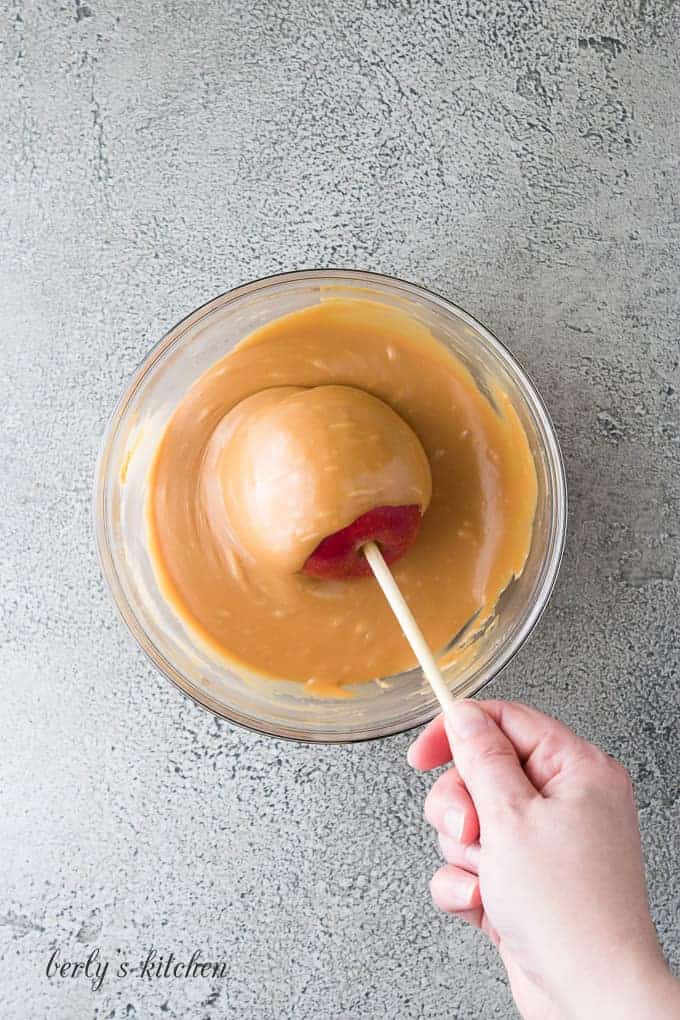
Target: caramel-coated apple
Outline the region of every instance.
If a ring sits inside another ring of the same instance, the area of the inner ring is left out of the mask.
[[[414,540],[431,496],[431,474],[427,456],[415,432],[391,407],[376,397],[355,387],[331,385],[306,388],[280,387],[262,391],[242,401],[220,423],[210,439],[203,466],[203,503],[213,532],[263,569],[285,574],[302,572],[322,578],[349,578],[371,573],[360,550],[366,541],[375,540],[390,563],[402,556]]]

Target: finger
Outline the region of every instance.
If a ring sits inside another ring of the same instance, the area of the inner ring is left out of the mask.
[[[438,831],[462,843],[471,843],[478,839],[479,831],[478,817],[471,798],[455,768],[451,768],[437,779],[426,797],[424,809],[425,818]]]
[[[457,701],[446,715],[445,726],[454,754],[455,763],[459,774],[472,798],[478,817],[484,844],[485,818],[490,821],[501,811],[520,809],[529,805],[538,795],[523,770],[513,745],[496,723],[480,706],[470,701]]]
[[[587,757],[592,750],[591,746],[562,723],[528,706],[519,703],[496,701],[483,701],[478,704],[491,716],[513,745],[528,777],[537,790],[543,793],[551,782],[575,764]]]
[[[478,878],[470,873],[451,865],[445,865],[435,873],[430,883],[430,890],[435,905],[445,912],[452,913],[460,911],[469,911],[481,906],[481,901]]]
[[[493,700],[484,700],[475,702],[490,715],[512,742],[529,777],[537,788],[541,789],[576,756],[588,752],[590,745],[560,722],[528,706],[518,703]],[[410,764],[419,770],[429,770],[440,766],[451,760],[451,751],[445,729],[443,716],[439,715],[428,725],[410,746],[407,757]]]
[[[441,852],[447,863],[457,866],[474,874],[478,874],[479,860],[481,849],[479,843],[473,843],[469,845],[465,845],[450,837],[439,834],[438,839]]]
[[[560,722],[526,705],[495,700],[475,702],[490,715],[512,743],[528,777],[537,790],[543,793],[552,781],[580,758],[586,758],[591,750],[590,745]],[[439,714],[419,735],[409,749],[407,758],[410,764],[419,770],[429,770],[447,763],[452,757],[443,717]]]
[[[445,731],[443,716],[439,715],[427,725],[410,746],[407,753],[408,763],[414,768],[424,771],[428,771],[451,761],[452,757],[447,735]]]

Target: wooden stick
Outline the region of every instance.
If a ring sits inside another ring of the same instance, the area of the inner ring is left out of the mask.
[[[438,700],[444,715],[448,714],[455,702],[434,659],[433,655],[396,582],[377,545],[373,542],[368,542],[361,548],[401,628]]]

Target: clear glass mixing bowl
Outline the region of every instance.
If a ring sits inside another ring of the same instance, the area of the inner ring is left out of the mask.
[[[95,493],[96,538],[103,572],[125,623],[156,667],[196,702],[231,721],[260,732],[298,740],[332,742],[364,740],[389,735],[428,722],[439,709],[432,694],[418,669],[356,686],[353,699],[321,700],[309,697],[300,684],[237,676],[194,639],[160,595],[147,549],[144,511],[148,468],[169,416],[192,382],[251,331],[284,314],[333,295],[394,305],[428,327],[469,369],[484,393],[494,382],[508,393],[528,435],[538,478],[538,497],[530,554],[521,576],[513,581],[500,598],[491,624],[470,638],[457,661],[446,667],[445,678],[456,696],[470,696],[496,676],[522,645],[544,610],[557,574],[566,533],[566,485],[558,442],[543,403],[531,382],[502,344],[486,328],[451,302],[406,282],[367,272],[339,270],[316,270],[284,274],[247,284],[207,302],[173,327],[145,358],[116,406],[106,432],[96,470]]]

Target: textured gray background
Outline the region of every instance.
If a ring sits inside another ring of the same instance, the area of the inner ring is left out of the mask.
[[[433,911],[426,886],[438,854],[420,813],[429,778],[412,775],[404,760],[409,736],[347,748],[297,747],[235,731],[187,702],[149,667],[115,616],[95,563],[89,507],[94,460],[107,416],[132,369],[165,329],[195,305],[235,284],[282,269],[332,265],[372,268],[420,282],[458,301],[497,331],[528,367],[549,401],[564,447],[571,497],[569,544],[560,582],[540,629],[493,689],[496,695],[522,698],[559,716],[624,760],[637,783],[654,916],[671,963],[679,969],[680,811],[678,796],[680,467],[680,207],[678,197],[680,10],[669,0],[420,3],[304,2],[6,2],[0,42],[0,283],[1,361],[0,574],[3,720],[0,820],[0,1010],[3,1020],[99,1018],[481,1018],[514,1016],[502,968],[481,937]],[[46,980],[44,966],[55,944],[73,959],[96,947],[135,959],[149,946],[229,961],[225,982],[110,980],[96,995],[80,980]]]

